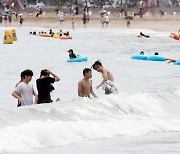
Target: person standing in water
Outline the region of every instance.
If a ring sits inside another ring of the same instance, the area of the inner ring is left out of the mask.
[[[49,70],[47,69],[43,69],[45,70],[41,70],[40,77],[40,78],[36,80],[36,82],[38,93],[38,100],[37,104],[45,103],[49,103],[53,102],[51,98],[50,93],[51,92],[55,89],[54,88],[52,84],[55,82],[57,82],[61,79],[58,76]],[[50,77],[50,73],[52,76],[54,77]]]
[[[95,61],[95,62],[92,66],[93,69],[102,74],[103,79],[101,83],[96,87],[97,89],[102,86],[103,90],[105,90],[105,94],[107,94],[107,95],[112,93],[116,94],[114,93],[118,93],[118,91],[115,85],[114,84],[114,79],[112,73],[110,71],[103,67],[102,63],[98,60],[99,61]]]
[[[13,96],[18,99],[20,103],[19,106],[32,105],[33,103],[33,94],[35,97],[35,103],[36,103],[38,99],[37,95],[34,90],[32,84],[30,84],[33,74],[34,73],[30,70],[24,70],[21,74],[21,82],[18,83],[15,89],[12,93],[12,97]]]
[[[94,92],[92,86],[92,79],[91,81],[92,75],[92,70],[89,68],[85,68],[83,71],[84,78],[78,82],[78,95],[81,97],[89,97],[90,99],[90,94],[91,94],[95,97],[97,97]]]

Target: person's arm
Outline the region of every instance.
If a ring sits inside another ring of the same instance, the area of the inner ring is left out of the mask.
[[[17,91],[14,90],[12,93],[12,96],[16,98],[21,102],[24,102],[24,100]]]
[[[55,78],[55,82],[59,81],[60,79],[57,75],[50,71],[51,70],[45,69]]]
[[[83,97],[84,95],[83,94],[83,90],[81,81],[79,81],[78,84],[78,96]]]
[[[90,92],[94,97],[97,97],[93,90],[92,86],[91,85]]]
[[[103,81],[96,87],[97,89],[103,85],[108,79],[107,70],[103,70],[102,77],[103,75]]]

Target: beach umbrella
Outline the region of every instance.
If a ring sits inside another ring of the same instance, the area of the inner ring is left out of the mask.
[[[126,19],[133,20],[133,17],[131,16],[127,16],[123,19],[125,19],[128,20]]]
[[[6,13],[2,13],[2,16],[8,16],[8,14]]]

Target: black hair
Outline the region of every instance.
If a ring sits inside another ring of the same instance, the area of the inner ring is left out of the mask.
[[[84,75],[90,71],[93,71],[89,68],[85,68],[83,71],[83,75]]]
[[[142,51],[141,50],[140,55],[144,55],[144,52]]]
[[[27,69],[22,72],[21,73],[21,79],[25,78],[25,76],[31,76],[32,77],[33,76],[33,72],[31,70]]]
[[[71,49],[69,50],[68,51],[68,52],[72,52],[73,54],[73,50]]]
[[[46,76],[50,74],[47,70],[41,70],[40,74],[40,78],[42,76]]]
[[[155,52],[154,55],[159,55],[158,52]]]
[[[94,64],[90,67],[93,68],[95,71],[95,67],[98,66],[102,66],[102,62],[101,64],[100,60],[95,61]]]

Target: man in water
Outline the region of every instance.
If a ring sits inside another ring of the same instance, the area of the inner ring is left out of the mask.
[[[90,99],[90,94],[91,94],[95,97],[97,97],[93,91],[92,84],[92,79],[91,81],[92,74],[92,70],[89,68],[85,68],[83,71],[84,78],[78,82],[78,95],[81,97],[89,97]]]
[[[30,70],[24,70],[21,74],[22,82],[19,83],[13,92],[12,95],[13,96],[19,100],[20,104],[19,106],[32,105],[33,103],[33,94],[35,97],[35,103],[36,103],[38,99],[37,95],[34,90],[32,84],[30,84],[33,74],[34,73]]]
[[[77,57],[74,53],[72,49],[71,49],[67,52],[69,52],[69,58],[72,59],[77,58]]]
[[[100,73],[102,73],[103,81],[96,87],[97,89],[102,86],[102,87],[105,91],[105,95],[106,93],[107,95],[113,93],[118,93],[118,91],[116,87],[113,82],[114,82],[114,80],[113,76],[110,71],[103,67],[101,62],[99,61],[95,61],[95,62],[92,66],[93,69]]]

